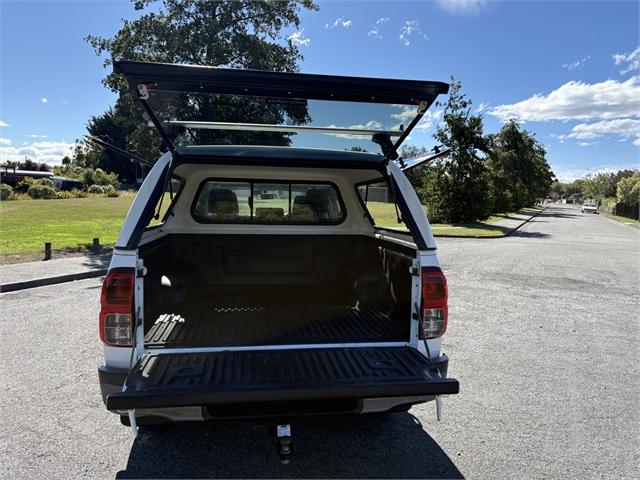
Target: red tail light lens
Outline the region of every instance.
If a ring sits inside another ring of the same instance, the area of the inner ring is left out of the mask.
[[[133,346],[134,293],[135,273],[133,268],[115,268],[108,273],[103,283],[101,297],[100,326],[100,339],[106,344],[113,346]]]
[[[419,332],[420,339],[426,339],[439,337],[445,333],[447,327],[448,315],[448,292],[446,279],[441,270],[437,267],[426,267],[422,269],[422,317]]]

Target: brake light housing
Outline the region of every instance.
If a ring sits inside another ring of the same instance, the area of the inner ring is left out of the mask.
[[[445,276],[439,267],[425,267],[421,269],[422,292],[421,319],[420,323],[419,334],[420,339],[426,339],[437,338],[444,334],[447,328],[448,318],[448,288]]]
[[[103,282],[101,296],[101,307],[99,319],[100,340],[107,345],[121,347],[133,347],[134,303],[135,273],[134,268],[115,268],[109,271]]]

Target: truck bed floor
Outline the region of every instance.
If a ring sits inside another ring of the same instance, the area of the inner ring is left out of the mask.
[[[301,344],[400,341],[408,340],[410,324],[408,313],[392,309],[374,308],[363,310],[353,307],[320,307],[205,307],[194,313],[180,315],[171,313],[160,315],[145,335],[145,344],[150,347],[244,346],[272,344]]]

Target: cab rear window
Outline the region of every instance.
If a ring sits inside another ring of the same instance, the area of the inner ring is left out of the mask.
[[[263,180],[229,180],[209,179],[201,184],[192,207],[192,217],[201,223],[246,224],[268,224],[329,225],[341,223],[344,219],[345,213],[342,200],[335,185],[330,183],[315,183]]]

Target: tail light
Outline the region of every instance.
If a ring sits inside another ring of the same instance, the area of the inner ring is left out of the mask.
[[[448,313],[448,292],[446,279],[439,267],[427,267],[422,269],[422,316],[419,334],[421,339],[426,339],[439,337],[445,333],[447,327]]]
[[[134,285],[135,277],[133,268],[116,268],[109,271],[102,286],[100,320],[100,338],[105,344],[113,346],[133,346],[134,298]]]

